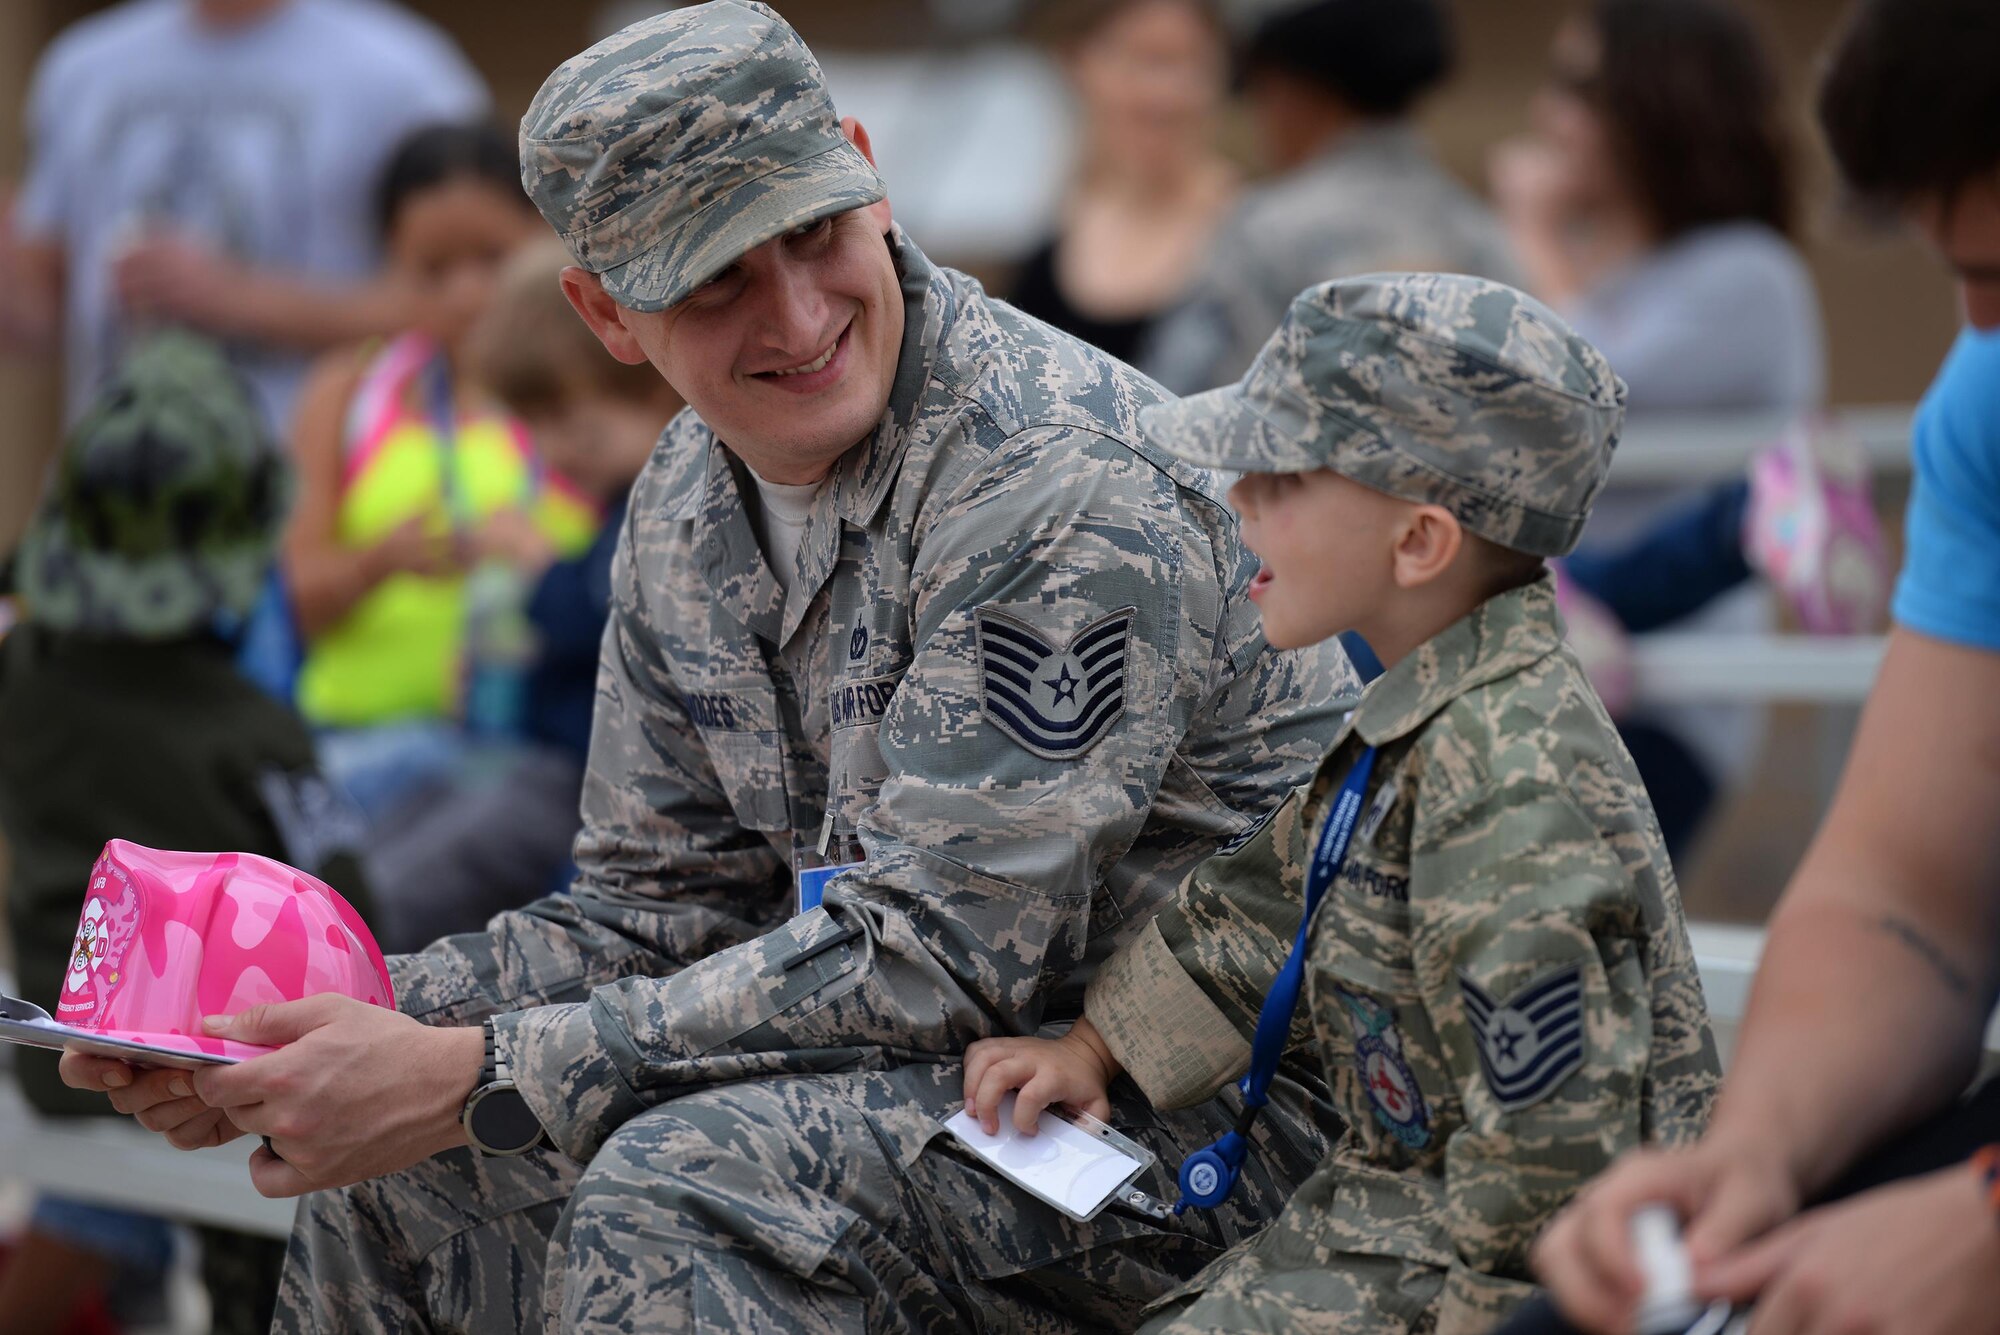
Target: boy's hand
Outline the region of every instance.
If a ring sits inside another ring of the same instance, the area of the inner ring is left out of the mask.
[[[1107,1087],[1122,1069],[1088,1020],[1080,1019],[1069,1033],[1052,1040],[1029,1038],[988,1039],[976,1042],[968,1049],[965,1067],[965,1107],[989,1135],[998,1133],[1000,1100],[1011,1091],[1018,1091],[1013,1117],[1019,1132],[1034,1135],[1041,1112],[1052,1104],[1065,1104],[1105,1120],[1111,1113]]]

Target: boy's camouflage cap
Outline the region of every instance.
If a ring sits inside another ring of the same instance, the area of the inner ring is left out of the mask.
[[[600,276],[608,293],[629,309],[654,312],[672,306],[750,250],[810,221],[880,201],[886,190],[872,166],[842,135],[818,64],[794,30],[768,6],[748,0],[715,0],[638,21],[564,63],[544,83],[521,124],[523,186],[580,266]]]
[[[1386,494],[1451,510],[1466,528],[1503,546],[1552,558],[1572,551],[1608,469],[1622,423],[1626,389],[1600,353],[1544,305],[1515,289],[1483,279],[1449,274],[1378,274],[1314,286],[1301,293],[1240,383],[1143,411],[1141,425],[1159,447],[1203,466],[1242,472],[1301,472],[1325,467]]]
[[[204,630],[221,614],[244,615],[253,606],[270,565],[289,499],[289,473],[268,435],[250,391],[212,342],[184,332],[166,332],[142,342],[122,361],[67,440],[49,494],[20,546],[17,581],[30,621],[60,629],[146,639],[174,638]]]

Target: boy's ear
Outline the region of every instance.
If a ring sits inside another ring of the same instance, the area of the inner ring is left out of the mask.
[[[622,363],[636,365],[647,361],[646,353],[622,321],[622,309],[604,289],[598,276],[578,266],[567,266],[560,272],[559,280],[566,299],[613,357]]]
[[[1456,517],[1441,505],[1418,505],[1409,510],[1398,527],[1392,554],[1392,575],[1399,589],[1412,589],[1431,583],[1451,567],[1464,543],[1464,531]]]

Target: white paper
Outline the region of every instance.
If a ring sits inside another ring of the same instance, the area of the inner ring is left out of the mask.
[[[1141,1162],[1046,1110],[1039,1117],[1037,1134],[1025,1137],[1015,1127],[1013,1117],[1015,1095],[1007,1094],[1000,1103],[1000,1133],[989,1137],[977,1121],[961,1111],[945,1121],[945,1126],[983,1160],[1005,1176],[1076,1215],[1088,1215],[1141,1168]]]

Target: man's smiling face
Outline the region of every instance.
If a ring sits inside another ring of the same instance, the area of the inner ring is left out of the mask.
[[[653,314],[617,308],[616,319],[652,364],[726,444],[767,481],[815,481],[838,457],[873,431],[886,409],[897,368],[904,327],[904,307],[893,258],[886,242],[887,209],[879,206],[833,215],[758,246],[675,306]]]

